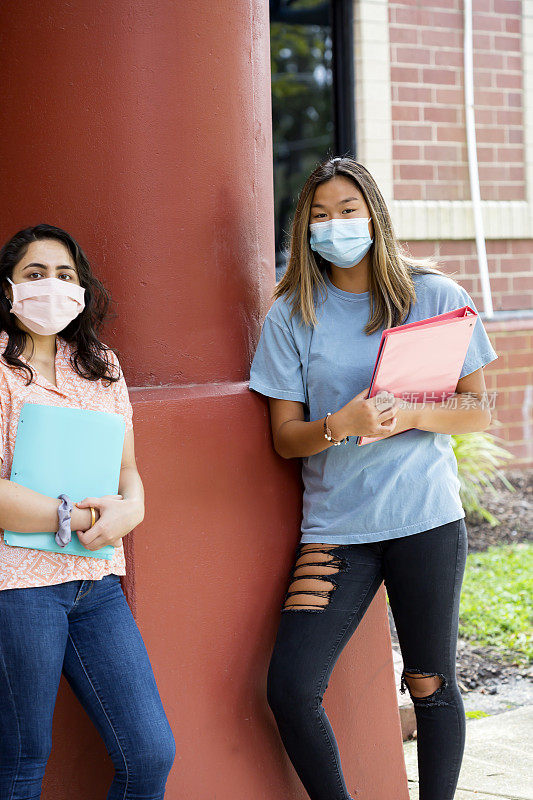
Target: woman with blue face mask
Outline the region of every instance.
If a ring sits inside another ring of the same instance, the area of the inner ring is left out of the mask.
[[[251,369],[250,388],[269,397],[274,448],[283,458],[301,458],[304,493],[300,543],[284,603],[268,676],[268,699],[289,757],[312,800],[350,800],[334,734],[321,702],[336,660],[358,626],[381,583],[385,582],[404,660],[402,691],[408,691],[416,707],[420,800],[453,800],[465,741],[465,713],[456,680],[455,664],[460,592],[467,550],[467,534],[450,434],[485,430],[491,422],[482,368],[497,357],[478,317],[455,391],[456,402],[404,402],[396,398],[383,409],[375,398],[366,399],[383,329],[421,320],[467,305],[476,310],[470,295],[430,259],[416,261],[407,255],[395,237],[387,208],[375,181],[363,165],[349,158],[333,158],[317,167],[301,190],[292,227],[289,268],[275,290],[275,300],[265,320]],[[379,437],[376,441],[357,447],[355,436]]]

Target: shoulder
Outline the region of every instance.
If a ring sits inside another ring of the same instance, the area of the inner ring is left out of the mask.
[[[0,405],[3,409],[5,406],[10,404],[14,393],[20,389],[21,381],[26,383],[27,379],[27,373],[13,367],[8,362],[4,360],[3,355],[9,340],[8,335],[6,331],[0,331]]]
[[[108,365],[106,373],[115,377],[122,378],[122,370],[119,359],[117,355],[110,345],[100,340],[98,343],[99,346],[97,351],[99,358],[103,359]],[[72,358],[76,355],[77,347],[74,341],[70,342],[58,336],[58,341],[61,341],[64,354],[64,360],[72,366]],[[104,378],[99,378],[100,381],[107,380]]]
[[[10,395],[10,386],[3,363],[0,369],[0,404],[8,400]],[[7,365],[4,366],[8,369]]]
[[[292,328],[291,311],[291,306],[290,302],[286,296],[282,296],[277,298],[272,304],[264,320],[284,328]]]
[[[446,275],[434,274],[433,273],[419,274],[413,273],[413,280],[417,297],[417,304],[421,303],[425,305],[430,305],[438,310],[434,313],[443,313],[448,310],[465,305],[472,305],[472,301],[466,290],[452,278]]]
[[[278,347],[293,349],[302,354],[308,350],[312,334],[312,328],[304,324],[299,311],[292,315],[292,306],[290,298],[284,296],[278,298],[274,301],[265,318],[262,328],[261,338],[264,344],[274,344]]]
[[[0,387],[2,391],[6,391],[13,381],[18,382],[22,374],[25,382],[27,379],[27,371],[22,372],[20,369],[15,368],[4,359],[4,353],[9,341],[9,337],[6,331],[0,331]]]
[[[9,340],[9,336],[5,330],[1,330],[0,333],[0,368],[8,368],[7,363],[3,360],[3,355]]]
[[[276,298],[265,317],[265,324],[274,325],[291,335],[297,342],[304,342],[311,332],[311,328],[303,323],[300,312],[293,313],[292,308],[292,302],[290,298],[286,296]]]
[[[104,356],[112,367],[112,371],[115,376],[122,377],[122,370],[119,358],[115,351],[111,347],[102,341],[101,344],[105,351]]]

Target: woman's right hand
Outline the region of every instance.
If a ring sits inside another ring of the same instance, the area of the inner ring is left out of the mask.
[[[329,426],[335,438],[342,438],[346,436],[380,436],[384,434],[393,432],[397,421],[397,410],[401,403],[401,399],[395,398],[390,408],[380,410],[374,397],[366,399],[370,387],[367,387],[329,418]]]
[[[71,514],[71,530],[75,532],[79,531],[84,532],[88,530],[92,527],[91,522],[91,513],[90,508],[79,508],[74,504]],[[95,507],[96,517],[96,521],[100,517],[99,512]]]

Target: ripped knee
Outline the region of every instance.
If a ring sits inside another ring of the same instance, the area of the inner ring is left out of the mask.
[[[445,674],[433,672],[424,672],[420,670],[416,670],[404,669],[402,673],[400,691],[403,693],[408,690],[414,705],[426,706],[437,705],[445,705],[446,703],[441,697],[448,684]]]
[[[346,562],[334,552],[340,545],[310,544],[300,545],[300,551],[293,572],[292,579],[285,597],[282,611],[323,611],[329,604],[331,596],[337,587],[333,576],[347,568]]]

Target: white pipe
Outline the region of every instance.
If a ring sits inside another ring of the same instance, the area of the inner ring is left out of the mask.
[[[494,316],[485,242],[481,203],[477,154],[474,106],[473,49],[472,16],[472,0],[464,0],[464,72],[466,127],[471,199],[474,218],[475,235],[485,315],[490,319]]]

